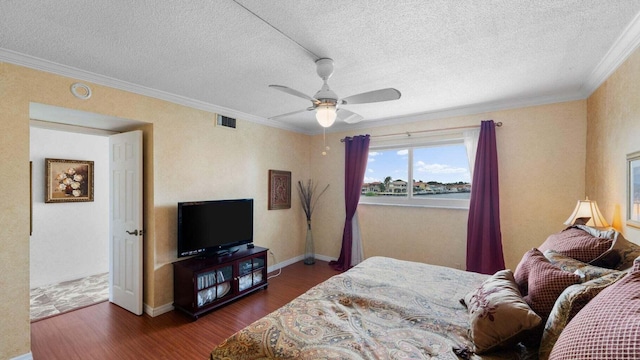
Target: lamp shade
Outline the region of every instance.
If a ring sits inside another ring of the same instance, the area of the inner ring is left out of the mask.
[[[336,111],[335,107],[326,105],[322,105],[317,107],[316,112],[316,118],[318,122],[321,126],[326,128],[331,126],[335,122],[336,116]]]
[[[586,200],[579,200],[573,212],[569,218],[563,223],[566,225],[572,225],[576,224],[576,220],[581,220],[577,223],[593,227],[599,227],[604,228],[609,227],[609,225],[601,213],[597,205],[596,201],[589,200],[587,196]]]

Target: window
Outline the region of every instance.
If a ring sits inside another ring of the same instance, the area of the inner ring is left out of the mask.
[[[424,138],[420,140],[406,140],[398,142],[385,144],[381,142],[370,146],[368,162],[360,198],[360,204],[386,204],[410,206],[425,206],[468,209],[471,189],[471,173],[465,138],[459,135],[433,138]]]

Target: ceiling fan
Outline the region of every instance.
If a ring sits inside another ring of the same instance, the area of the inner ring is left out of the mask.
[[[320,76],[324,83],[319,91],[312,98],[301,92],[285,86],[279,85],[268,85],[272,88],[308,100],[312,101],[312,106],[305,109],[272,117],[270,119],[278,118],[287,116],[306,111],[316,111],[316,118],[319,124],[324,127],[330,127],[335,121],[338,118],[347,123],[352,124],[363,120],[363,116],[340,107],[343,105],[359,104],[379,102],[399,99],[402,95],[399,91],[393,88],[388,88],[371,91],[350,96],[344,98],[340,98],[328,87],[327,80],[333,75],[333,60],[329,58],[322,58],[316,61],[317,73]]]

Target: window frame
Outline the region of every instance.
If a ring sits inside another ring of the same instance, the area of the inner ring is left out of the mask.
[[[470,205],[470,199],[432,198],[427,198],[417,197],[413,195],[412,179],[414,179],[413,170],[413,153],[415,148],[435,147],[439,147],[451,145],[465,145],[465,136],[461,133],[455,133],[451,134],[445,134],[416,138],[409,137],[404,139],[377,141],[372,140],[369,148],[369,152],[378,150],[383,151],[408,149],[407,169],[409,182],[411,185],[407,192],[407,196],[366,196],[360,195],[359,205],[379,205],[413,207],[422,207],[439,208],[468,210]],[[468,169],[472,170],[470,164]]]

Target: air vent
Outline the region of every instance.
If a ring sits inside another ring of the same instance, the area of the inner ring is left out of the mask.
[[[228,117],[221,115],[217,114],[217,120],[216,124],[219,126],[235,129],[236,129],[236,120],[237,119]]]

